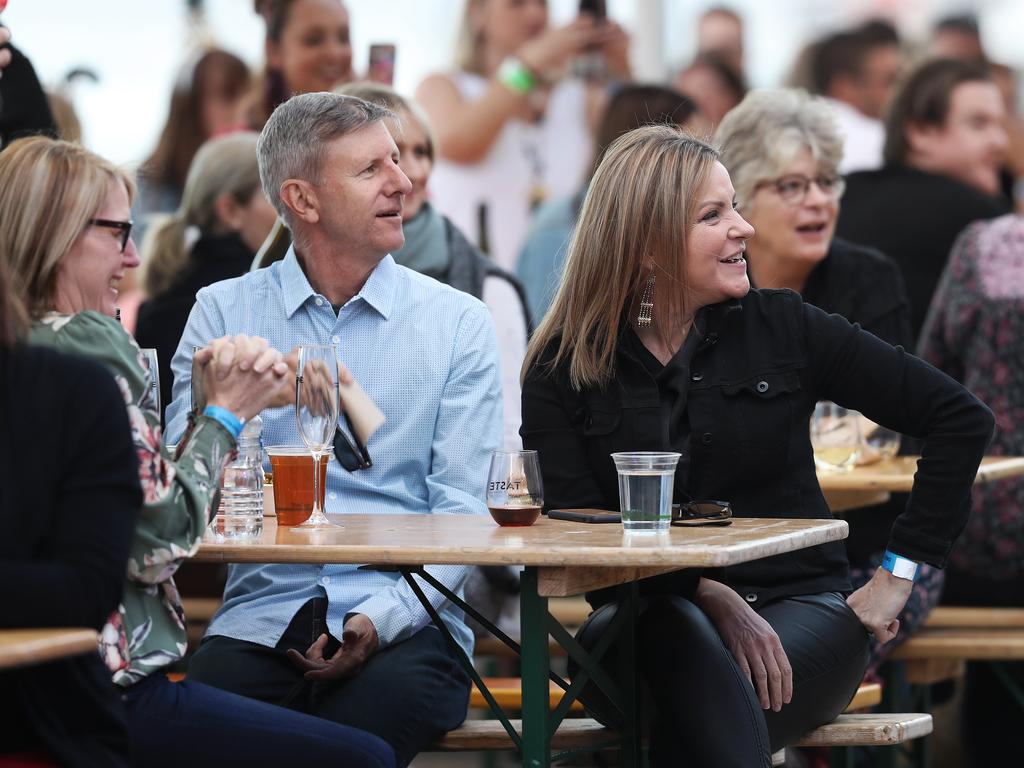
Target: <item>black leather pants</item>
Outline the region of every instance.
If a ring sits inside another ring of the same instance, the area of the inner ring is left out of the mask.
[[[638,664],[651,717],[650,734],[650,765],[695,768],[747,768],[771,765],[771,755],[815,727],[832,721],[847,705],[858,688],[869,660],[868,633],[840,593],[824,593],[778,600],[757,610],[778,634],[793,670],[793,698],[779,713],[762,710],[750,681],[742,672],[707,616],[691,601],[673,594],[642,599],[637,641]],[[592,649],[617,606],[610,603],[595,611],[576,635],[584,646]],[[619,668],[614,645],[602,664],[614,675]]]

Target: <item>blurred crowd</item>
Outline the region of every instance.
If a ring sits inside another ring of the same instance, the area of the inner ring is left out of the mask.
[[[172,402],[172,360],[201,288],[283,259],[292,236],[261,189],[257,153],[259,133],[277,107],[295,95],[328,91],[355,96],[391,110],[400,166],[412,185],[400,212],[406,243],[391,254],[398,263],[473,295],[487,305],[497,334],[504,413],[503,446],[521,447],[521,373],[529,339],[553,303],[592,176],[610,147],[625,134],[647,124],[671,124],[716,142],[736,189],[735,206],[755,229],[746,246],[749,279],[755,288],[789,288],[824,310],[840,314],[884,340],[912,351],[960,381],[995,411],[998,431],[989,452],[1024,455],[1024,343],[1020,325],[1024,286],[1024,128],[1017,71],[988,57],[974,16],[936,19],[926,40],[909,40],[887,19],[871,18],[808,42],[793,63],[788,81],[772,91],[750,91],[744,57],[745,19],[727,6],[710,8],[698,19],[696,56],[661,83],[635,82],[630,69],[630,35],[596,2],[564,26],[551,25],[545,0],[467,0],[450,68],[426,76],[413,93],[399,94],[390,88],[394,51],[382,51],[384,66],[362,73],[353,68],[351,26],[359,23],[340,0],[255,0],[253,9],[265,22],[265,62],[255,73],[231,51],[209,47],[182,64],[157,144],[137,171],[130,232],[138,244],[139,277],[121,277],[118,298],[121,322],[143,346],[158,350],[163,404]],[[905,610],[901,637],[912,632],[940,599],[961,604],[1020,605],[1024,589],[1024,494],[1019,483],[995,483],[975,493],[974,514],[944,573],[925,565]],[[21,136],[40,133],[75,141],[82,135],[69,99],[43,90],[17,41],[0,53],[0,149]],[[879,565],[886,536],[905,499],[852,525],[848,547],[856,587],[866,583]],[[998,688],[979,671],[965,713],[975,734],[997,709]],[[872,675],[891,648],[873,647]]]

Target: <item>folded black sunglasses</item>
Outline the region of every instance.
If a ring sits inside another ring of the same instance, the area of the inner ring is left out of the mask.
[[[680,504],[673,504],[671,525],[679,527],[714,526],[726,526],[731,524],[732,510],[728,501],[708,500],[694,500]]]
[[[336,459],[343,468],[350,472],[372,467],[373,463],[366,447],[358,437],[347,412],[344,416],[348,432],[339,424],[334,441],[334,451]]]

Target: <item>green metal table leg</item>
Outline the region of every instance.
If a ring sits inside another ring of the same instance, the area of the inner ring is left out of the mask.
[[[619,661],[622,684],[622,706],[624,717],[624,726],[622,730],[621,764],[625,768],[641,768],[643,761],[641,700],[637,660],[636,631],[638,608],[638,582],[633,582],[620,588],[620,610],[627,611],[627,618],[622,629]]]
[[[550,738],[548,726],[549,693],[548,684],[550,666],[547,628],[548,600],[538,594],[538,577],[536,568],[527,566],[521,574],[520,592],[521,612],[522,715],[523,721],[522,747],[524,768],[547,768],[550,764]]]

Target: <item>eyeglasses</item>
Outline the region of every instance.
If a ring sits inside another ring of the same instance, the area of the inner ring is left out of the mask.
[[[122,254],[125,250],[133,227],[133,221],[121,221],[96,218],[92,218],[87,222],[91,225],[118,230],[120,233],[120,251]]]
[[[714,500],[695,500],[680,504],[673,504],[671,525],[679,527],[712,526],[726,526],[731,524],[732,510],[729,502]]]
[[[824,174],[813,178],[798,174],[791,174],[772,180],[760,182],[755,186],[755,190],[767,186],[772,186],[783,201],[795,205],[803,204],[811,184],[814,183],[823,194],[833,199],[839,199],[845,190],[845,179],[839,175]]]
[[[351,472],[372,467],[373,464],[366,447],[359,439],[354,429],[351,420],[346,412],[344,416],[348,429],[352,433],[351,437],[339,424],[334,441],[334,450],[335,456],[341,466],[346,470]]]

